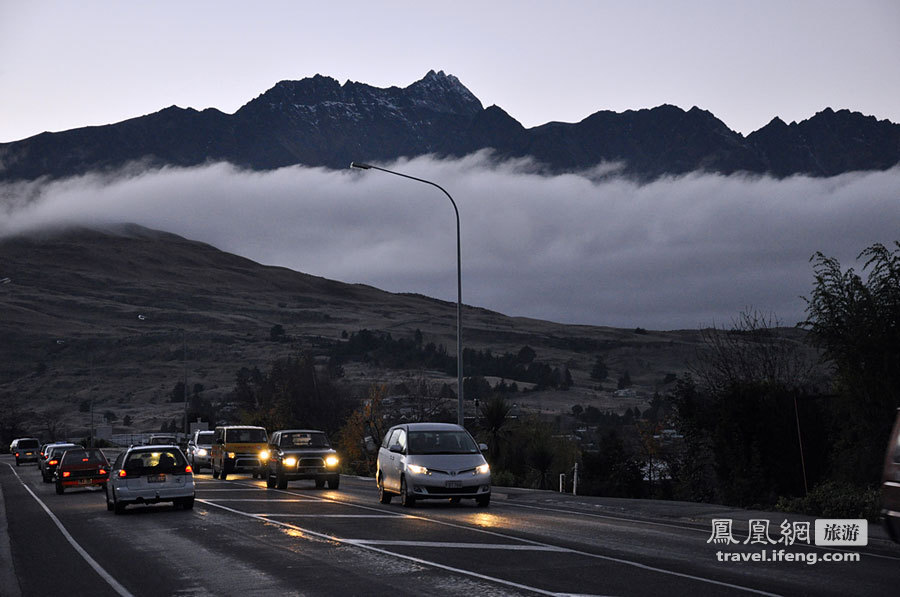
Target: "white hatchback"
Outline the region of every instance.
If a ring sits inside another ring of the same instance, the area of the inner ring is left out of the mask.
[[[122,452],[117,458],[112,467],[106,492],[107,509],[121,515],[127,505],[170,502],[185,509],[193,509],[195,490],[192,469],[179,447],[172,445],[134,446]]]

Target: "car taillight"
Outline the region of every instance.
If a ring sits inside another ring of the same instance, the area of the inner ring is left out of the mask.
[[[191,465],[187,465],[185,468],[184,472],[187,473],[192,473],[192,469]]]
[[[62,477],[68,477],[72,474],[68,471],[64,471],[62,474]]]
[[[88,458],[84,458],[83,457],[82,462],[88,462],[89,460]]]
[[[16,458],[20,457],[19,456],[19,452],[16,452],[15,455]]]
[[[102,475],[107,474],[107,472],[104,468],[100,468],[98,473]]]
[[[51,460],[47,463],[52,466],[53,466],[57,465],[59,461],[57,460]]]
[[[125,470],[124,469],[120,469],[118,475],[119,477],[123,478],[127,476],[127,474]]]

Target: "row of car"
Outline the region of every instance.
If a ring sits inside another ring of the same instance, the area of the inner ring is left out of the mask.
[[[482,453],[487,447],[477,443],[462,426],[443,423],[408,423],[392,427],[385,435],[378,453],[376,480],[381,503],[389,503],[394,495],[399,496],[403,505],[412,507],[418,499],[447,499],[456,503],[465,498],[474,499],[478,505],[486,506],[490,503],[491,489],[490,468]],[[195,471],[210,467],[214,478],[225,479],[232,473],[249,473],[255,478],[265,479],[267,487],[283,489],[293,480],[313,479],[317,487],[339,488],[339,457],[323,431],[304,429],[278,430],[269,436],[264,428],[253,426],[221,426],[212,431],[196,431],[187,445],[188,458]]]
[[[68,489],[100,486],[104,491],[107,509],[120,514],[129,504],[150,504],[162,502],[171,502],[186,509],[193,508],[195,493],[192,469],[180,448],[175,445],[149,445],[133,446],[119,453],[112,465],[102,450],[66,442],[56,442],[43,445],[32,454],[18,453],[16,463],[35,462],[44,482],[55,483],[56,494],[62,494]],[[22,438],[13,443],[17,448],[23,445]]]
[[[108,509],[120,513],[127,505],[170,501],[185,508],[194,507],[194,473],[209,467],[214,478],[225,480],[231,474],[248,473],[255,478],[265,479],[268,488],[285,489],[291,481],[312,480],[318,488],[338,489],[340,485],[340,459],[323,431],[308,429],[278,430],[269,435],[263,427],[243,425],[223,425],[212,431],[196,431],[188,443],[186,456],[175,444],[133,446],[121,452],[111,466],[101,451],[66,443],[49,444],[42,447],[37,461],[44,482],[55,482],[58,494],[67,488],[100,485],[104,489]],[[443,423],[408,423],[392,427],[385,435],[378,453],[376,479],[380,502],[387,504],[397,495],[404,506],[413,506],[418,500],[443,499],[458,502],[462,499],[474,499],[479,506],[488,506],[491,496],[491,470],[482,453],[488,448],[477,443],[462,426]]]
[[[265,479],[268,487],[284,489],[290,481],[305,479],[313,480],[318,488],[328,485],[330,489],[338,489],[340,480],[340,459],[323,431],[308,429],[290,429],[274,431],[270,436],[263,427],[243,425],[218,426],[214,431],[196,431],[187,444],[187,457],[195,470],[210,468],[214,478],[226,480],[230,474],[249,473],[255,478]]]

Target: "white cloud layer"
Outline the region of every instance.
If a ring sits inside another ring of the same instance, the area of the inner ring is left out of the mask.
[[[496,164],[484,153],[457,160],[413,159],[385,166],[440,184],[454,196],[461,214],[463,302],[509,314],[571,323],[664,329],[726,325],[747,308],[776,315],[787,326],[801,320],[813,280],[810,257],[818,250],[858,270],[857,253],[877,241],[887,245],[900,238],[900,170],[848,174],[828,179],[801,177],[785,179],[697,174],[640,185],[620,178],[593,180],[592,174],[549,176],[534,174],[525,161]],[[364,283],[395,292],[415,292],[452,301],[456,299],[455,219],[449,200],[433,187],[375,171],[336,171],[295,167],[264,173],[241,171],[224,163],[189,169],[165,169],[111,178],[92,175],[56,182],[1,186],[0,236],[62,222],[83,224],[130,222],[179,234],[261,262],[347,282]]]

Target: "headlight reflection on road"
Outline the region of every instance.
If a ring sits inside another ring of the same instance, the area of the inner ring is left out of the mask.
[[[502,528],[508,526],[503,517],[493,514],[485,512],[481,512],[467,517],[470,523],[471,523],[484,528]]]

